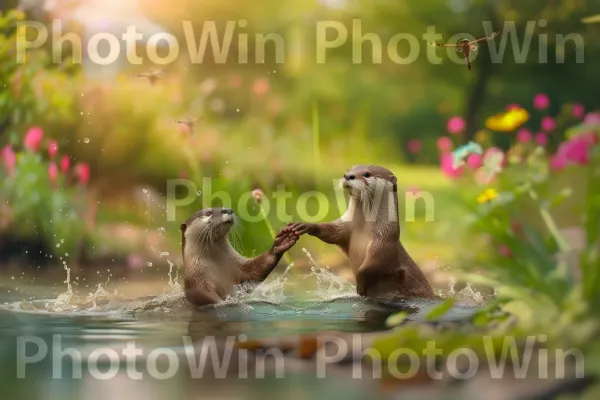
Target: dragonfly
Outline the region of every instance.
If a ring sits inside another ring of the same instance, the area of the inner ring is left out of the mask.
[[[479,154],[479,155],[483,154],[483,150],[481,146],[477,143],[471,140],[470,142],[458,148],[452,153],[453,161],[453,166],[455,169],[461,166],[465,163],[464,159],[471,154]]]
[[[140,73],[134,74],[135,77],[139,77],[148,79],[153,86],[158,80],[159,80],[162,75],[163,71],[161,70],[151,70],[145,73]]]
[[[194,127],[197,122],[198,122],[198,118],[185,118],[181,120],[175,120],[175,123],[180,124],[187,126],[189,133],[189,134],[193,134]]]
[[[430,43],[431,46],[438,47],[456,47],[456,51],[463,54],[467,61],[467,65],[469,72],[472,68],[471,59],[471,52],[474,52],[478,50],[478,46],[476,43],[483,41],[487,41],[492,40],[499,35],[500,31],[496,31],[490,35],[483,37],[470,41],[467,39],[461,39],[458,43],[454,44],[448,44]]]

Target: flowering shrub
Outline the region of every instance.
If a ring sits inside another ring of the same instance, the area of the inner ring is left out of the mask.
[[[567,323],[581,316],[581,310],[573,307],[573,301],[588,305],[587,311],[600,312],[600,301],[597,294],[600,289],[599,259],[600,239],[600,119],[595,114],[588,114],[584,121],[567,129],[563,136],[552,130],[549,122],[543,127],[557,144],[555,151],[547,147],[547,135],[539,133],[534,136],[525,127],[516,132],[514,144],[505,153],[507,162],[502,169],[485,188],[479,190],[480,195],[466,199],[470,211],[469,228],[478,238],[485,238],[484,251],[475,252],[467,257],[474,266],[486,264],[485,278],[479,275],[469,276],[473,281],[486,282],[499,290],[500,301],[518,302],[516,309],[533,309],[540,318],[560,318]],[[583,250],[578,254],[560,230],[565,227],[577,229],[583,233]],[[549,104],[548,97],[538,95],[534,101],[535,109],[546,109]],[[449,170],[448,163],[442,160],[441,168],[448,177],[455,178],[457,173]],[[573,117],[581,119],[581,106],[573,107]],[[475,179],[475,173],[465,173],[465,179]],[[559,219],[567,220],[562,227]],[[515,124],[513,131],[522,125]]]
[[[89,167],[85,164],[79,164],[70,169],[70,158],[66,155],[60,156],[58,143],[52,140],[44,141],[44,133],[41,127],[32,127],[26,133],[21,150],[15,150],[11,144],[3,146],[0,154],[2,165],[0,169],[1,188],[0,201],[5,204],[9,204],[8,223],[7,231],[12,235],[29,238],[40,234],[41,239],[55,255],[69,253],[74,255],[87,235],[86,226],[83,222],[87,215],[86,185],[90,177]]]

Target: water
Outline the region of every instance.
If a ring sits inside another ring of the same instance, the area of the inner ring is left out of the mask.
[[[39,276],[34,286],[26,279],[4,279],[0,288],[0,381],[8,398],[104,399],[108,398],[157,399],[177,397],[239,399],[287,396],[292,391],[297,398],[327,398],[348,391],[344,396],[349,399],[369,398],[379,384],[372,380],[358,380],[346,375],[343,386],[334,379],[317,379],[314,371],[299,369],[286,373],[286,380],[267,375],[260,379],[247,379],[215,374],[194,378],[193,371],[186,359],[189,349],[207,339],[281,340],[299,335],[331,331],[351,333],[377,332],[387,329],[385,322],[388,316],[401,310],[409,310],[409,321],[419,322],[439,301],[422,301],[382,304],[358,297],[354,286],[315,262],[306,251],[311,264],[308,274],[291,266],[282,271],[279,267],[266,281],[255,287],[240,287],[222,304],[194,309],[186,303],[175,266],[168,260],[168,281],[152,295],[137,295],[131,287],[145,286],[146,282],[98,282],[90,285],[94,290],[71,284],[71,269],[64,263],[66,279],[63,284],[53,288]],[[454,293],[454,282],[450,282],[449,290],[445,293],[463,300],[442,318],[448,320],[468,320],[482,300],[481,296],[468,287],[458,293]],[[140,365],[142,379],[133,379],[125,357],[126,349],[133,344],[139,353],[135,365]],[[23,378],[18,380],[18,354],[29,356],[31,362],[22,367]],[[75,354],[84,362],[80,374],[70,357]],[[110,373],[114,361],[115,375],[103,380],[100,372]],[[171,371],[172,360],[168,357],[174,357],[179,365]],[[28,348],[18,343],[30,337]],[[158,349],[163,352],[159,357],[151,354]],[[163,379],[157,378],[158,370],[164,373]],[[203,397],[193,395],[201,388]],[[60,357],[60,350],[70,355]],[[36,352],[43,355],[37,361]]]

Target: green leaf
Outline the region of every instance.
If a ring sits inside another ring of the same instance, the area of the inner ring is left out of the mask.
[[[552,208],[564,203],[564,201],[572,195],[573,191],[571,188],[563,188],[557,195],[551,199],[549,203],[549,207]]]
[[[394,314],[390,316],[386,319],[386,325],[389,327],[394,327],[399,325],[403,323],[405,320],[408,314],[406,311],[402,311]]]
[[[435,320],[441,317],[447,313],[453,306],[455,304],[456,300],[455,298],[449,298],[429,312],[426,317],[427,320]]]
[[[583,23],[600,23],[600,14],[598,14],[596,15],[584,18],[582,20]]]

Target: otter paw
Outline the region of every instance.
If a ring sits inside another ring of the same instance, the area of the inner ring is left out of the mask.
[[[315,228],[315,224],[309,223],[290,223],[292,224],[288,224],[288,225],[295,234],[299,236],[305,234],[311,234],[314,232]]]
[[[287,227],[281,229],[275,238],[273,245],[273,252],[276,254],[281,254],[290,249],[297,242],[298,236]]]

